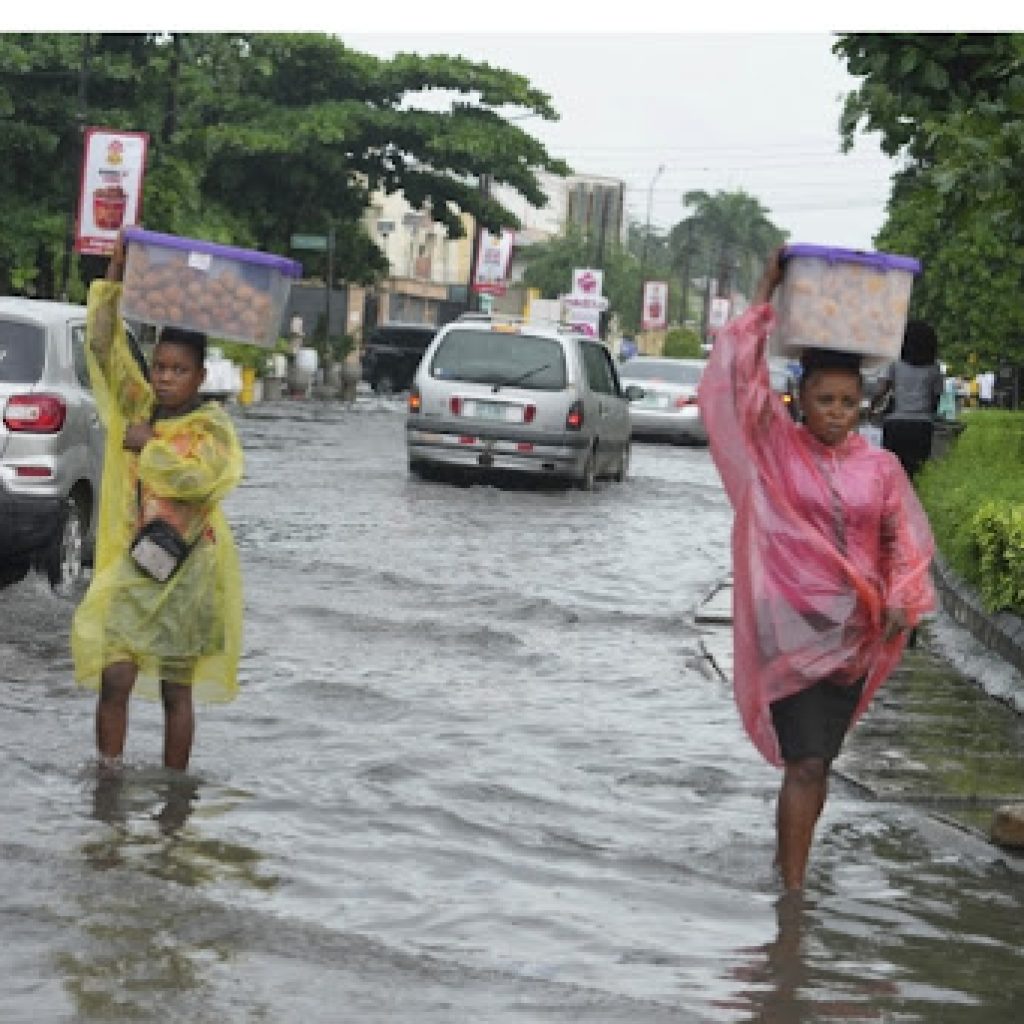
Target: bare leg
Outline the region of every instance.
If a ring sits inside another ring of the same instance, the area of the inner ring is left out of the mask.
[[[165,767],[183,770],[188,766],[194,735],[194,720],[192,690],[191,686],[173,683],[163,680],[160,685],[165,715],[164,744],[164,763]]]
[[[802,890],[815,825],[823,809],[827,795],[829,766],[825,760],[818,758],[807,758],[786,764],[777,807],[777,861],[785,888],[789,890]]]
[[[102,672],[101,687],[96,710],[96,735],[97,749],[101,758],[113,760],[122,756],[125,744],[127,731],[129,698],[136,681],[137,667],[132,661],[121,661],[107,666]]]

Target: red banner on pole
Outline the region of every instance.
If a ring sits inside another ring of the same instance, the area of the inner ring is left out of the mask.
[[[104,128],[87,128],[84,134],[78,213],[76,220],[75,250],[83,254],[110,255],[118,232],[123,227],[138,224],[141,214],[142,190],[148,139],[148,133],[122,131]]]

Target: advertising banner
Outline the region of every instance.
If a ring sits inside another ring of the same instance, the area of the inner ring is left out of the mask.
[[[139,224],[148,135],[140,132],[125,132],[103,128],[86,128],[84,135],[84,146],[74,250],[84,254],[110,255],[118,232],[123,227]]]
[[[507,291],[509,268],[514,237],[514,232],[503,232],[497,238],[485,229],[480,234],[478,253],[472,288],[476,292],[497,295],[505,295]]]
[[[711,300],[709,312],[709,327],[716,329],[723,327],[728,321],[730,313],[730,302],[728,298],[722,297],[716,297]]]
[[[663,329],[667,326],[668,286],[666,282],[658,281],[645,281],[644,286],[642,316],[642,331]]]
[[[572,294],[579,296],[601,296],[603,292],[603,270],[585,268],[581,269],[577,268],[573,272]]]

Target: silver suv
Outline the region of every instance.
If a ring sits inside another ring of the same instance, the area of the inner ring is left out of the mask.
[[[474,473],[508,471],[563,480],[589,490],[599,476],[624,481],[630,460],[630,423],[628,397],[622,390],[612,356],[603,343],[565,329],[507,318],[468,314],[442,328],[425,351],[410,388],[406,433],[409,469],[421,477],[439,468],[457,468]]]
[[[55,591],[69,597],[78,594],[95,541],[95,526],[103,452],[104,434],[90,389],[85,359],[86,310],[84,306],[14,297],[0,297],[0,568],[0,586],[21,580],[33,566],[46,576]]]

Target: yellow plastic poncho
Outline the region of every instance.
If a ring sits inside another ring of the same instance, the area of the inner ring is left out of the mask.
[[[179,417],[154,421],[155,436],[138,455],[122,447],[126,426],[151,419],[156,403],[155,394],[129,349],[120,314],[121,284],[95,280],[88,296],[87,363],[98,408],[107,432],[93,581],[73,616],[71,644],[76,679],[81,686],[98,689],[103,668],[117,661],[132,660],[139,668],[135,692],[146,697],[159,697],[159,680],[191,684],[197,701],[229,702],[237,692],[237,668],[241,645],[242,587],[236,547],[218,502],[242,479],[243,453],[230,417],[220,404],[211,401]],[[157,582],[138,569],[127,552],[139,526],[157,516],[172,521],[189,541],[197,541],[178,571],[167,582]]]

